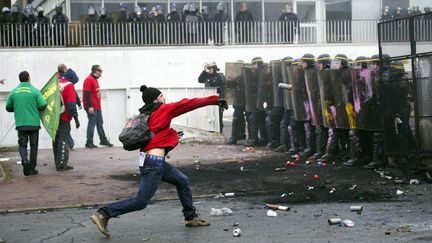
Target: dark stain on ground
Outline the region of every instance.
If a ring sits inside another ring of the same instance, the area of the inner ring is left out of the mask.
[[[241,197],[260,197],[259,201],[284,204],[285,203],[306,203],[329,202],[366,202],[389,201],[395,199],[396,187],[394,183],[382,178],[374,171],[360,167],[344,167],[340,162],[332,163],[322,166],[314,162],[307,166],[304,161],[297,162],[296,166],[290,167],[286,165],[287,157],[273,157],[241,162],[201,164],[198,170],[194,164],[178,168],[189,177],[192,190],[194,195],[205,195],[232,192]],[[140,178],[139,174],[133,173],[118,175],[112,175],[112,179],[132,181],[138,183]],[[167,189],[174,189],[172,185],[161,183],[160,188]],[[286,170],[275,171],[276,168],[286,168]],[[320,178],[314,179],[314,174]],[[282,197],[282,193],[287,195]]]

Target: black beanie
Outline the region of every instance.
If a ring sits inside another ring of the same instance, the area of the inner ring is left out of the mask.
[[[161,93],[161,91],[159,89],[151,87],[147,87],[146,85],[142,85],[140,88],[141,93],[142,91],[142,99],[145,104],[149,104],[153,103],[153,101],[157,99],[157,98]]]

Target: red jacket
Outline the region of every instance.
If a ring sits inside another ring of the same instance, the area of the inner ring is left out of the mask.
[[[83,89],[83,103],[85,108],[88,109],[89,107],[89,103],[90,103],[94,110],[101,110],[101,94],[98,80],[91,74],[84,80]],[[90,92],[90,102],[86,100],[85,92]]]
[[[77,116],[76,103],[76,91],[74,87],[73,83],[72,83],[65,79],[60,79],[59,82],[63,104],[64,108],[65,106],[65,111],[60,115],[60,119],[63,121],[70,122],[72,118]]]
[[[165,148],[166,154],[175,147],[177,146],[179,140],[178,135],[176,131],[170,127],[171,120],[176,117],[193,110],[202,107],[209,105],[218,105],[219,96],[208,96],[210,97],[187,99],[182,99],[181,101],[167,104],[163,104],[156,108],[151,114],[148,121],[151,133],[152,132],[156,134],[148,144],[140,150],[144,152],[152,149],[159,148]],[[164,129],[163,130],[157,133],[160,129]],[[166,127],[165,129],[162,128]]]

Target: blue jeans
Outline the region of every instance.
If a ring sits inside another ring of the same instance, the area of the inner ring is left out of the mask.
[[[178,195],[183,207],[183,214],[185,219],[189,220],[193,219],[196,211],[195,207],[193,206],[191,190],[190,189],[188,177],[181,172],[176,168],[165,161],[165,158],[151,155],[146,155],[144,166],[140,167],[141,179],[137,196],[134,198],[124,200],[107,205],[99,209],[98,212],[108,217],[114,217],[131,212],[141,210],[147,207],[147,206],[154,195],[161,181],[164,181],[176,186]]]
[[[97,128],[97,130],[100,140],[100,142],[106,142],[108,141],[103,128],[103,120],[102,111],[100,110],[94,110],[94,114],[93,115],[87,112],[88,119],[87,134],[87,139],[86,144],[93,144],[94,129]]]

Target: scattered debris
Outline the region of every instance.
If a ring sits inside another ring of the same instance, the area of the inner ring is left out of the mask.
[[[149,241],[151,239],[149,238],[143,238],[143,241]]]
[[[244,171],[244,166],[241,166],[240,169],[240,171]]]
[[[194,162],[196,170],[199,170],[200,169],[201,161],[199,160],[195,160]]]
[[[0,158],[0,162],[4,162],[9,161],[9,158]],[[1,242],[1,241],[0,240],[0,242]]]
[[[344,226],[349,227],[354,227],[355,225],[355,223],[353,221],[347,219],[343,220],[343,222]]]
[[[350,209],[351,211],[356,212],[360,212],[364,209],[363,208],[362,206],[351,206]]]
[[[386,230],[385,235],[390,235],[392,233],[388,231],[387,232]]]
[[[211,211],[211,215],[214,216],[225,216],[232,215],[233,213],[231,209],[226,207],[220,209],[214,208],[212,208]]]
[[[342,222],[341,218],[332,218],[328,219],[328,221],[329,225],[333,225],[340,224]]]
[[[404,180],[400,179],[396,179],[393,181],[397,184],[403,184],[404,182]]]
[[[241,235],[241,231],[238,227],[237,229],[233,230],[233,236],[235,237],[239,237]]]
[[[293,157],[291,158],[293,158],[297,161],[300,160],[300,155],[296,154],[291,156]]]
[[[331,194],[335,192],[337,190],[334,188],[330,188],[332,189],[328,192]]]
[[[327,163],[320,161],[317,163],[318,165],[323,167],[327,166]]]
[[[294,162],[289,161],[285,164],[290,167],[296,166],[296,163]]]
[[[355,184],[348,189],[350,190],[355,190],[357,187],[357,185]]]
[[[226,197],[221,193],[218,194],[213,197],[215,199],[222,198]]]
[[[288,196],[288,194],[287,193],[283,193],[281,196],[282,198]]]
[[[404,194],[404,191],[398,190],[396,191],[396,195],[400,195]]]
[[[252,147],[246,147],[241,151],[246,152],[254,152],[254,148]]]
[[[229,231],[229,229],[224,228],[223,231]]]
[[[16,163],[17,165],[21,165],[23,163],[21,161],[17,161]]]
[[[416,185],[420,184],[420,181],[417,179],[411,179],[409,182],[410,185]]]
[[[276,205],[272,204],[265,204],[264,208],[267,209],[281,210],[286,211],[290,211],[290,208],[285,206]]]
[[[306,163],[304,164],[308,165],[312,164],[312,162],[308,160],[304,162]]]
[[[231,226],[235,226],[233,227],[240,225],[238,224],[240,223],[236,222]]]
[[[318,180],[319,178],[319,177],[316,173],[313,177],[314,180]]]
[[[225,193],[224,196],[227,197],[232,197],[236,194],[232,192],[230,193]]]
[[[312,186],[308,186],[308,189],[309,191],[314,189],[314,187]]]
[[[39,210],[38,213],[42,214],[46,214],[48,212],[44,210]]]
[[[274,211],[270,209],[267,211],[267,216],[270,217],[276,217],[277,215],[278,214]]]
[[[282,171],[286,171],[286,168],[282,167],[278,167],[280,168],[277,168],[274,170],[279,172]]]

